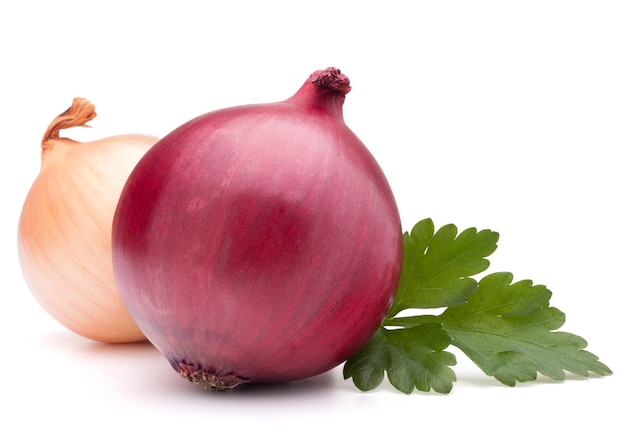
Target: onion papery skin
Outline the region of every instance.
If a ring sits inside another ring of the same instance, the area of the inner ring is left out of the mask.
[[[342,106],[350,81],[334,67],[313,73],[295,95],[285,101],[228,108],[207,113],[180,126],[158,142],[138,163],[122,193],[113,224],[113,260],[115,276],[122,298],[143,332],[184,378],[205,388],[225,390],[242,383],[271,383],[292,381],[320,374],[342,363],[362,346],[379,327],[395,295],[402,265],[402,235],[399,213],[390,186],[375,159],[343,120]]]
[[[82,98],[75,98],[72,107],[52,121],[42,141],[41,168],[28,193],[23,206],[18,225],[18,251],[21,268],[26,282],[36,300],[55,319],[69,329],[85,338],[108,343],[119,343],[144,341],[145,337],[128,312],[117,290],[113,274],[111,251],[111,227],[116,205],[127,178],[138,161],[159,138],[153,136],[134,134],[115,136],[83,143],[58,136],[61,129],[84,125],[95,116],[95,110],[90,102]]]

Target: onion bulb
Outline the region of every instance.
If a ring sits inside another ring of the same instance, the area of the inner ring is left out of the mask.
[[[144,135],[121,135],[85,143],[58,136],[61,130],[84,125],[96,116],[94,105],[82,98],[75,98],[71,107],[53,120],[43,137],[40,172],[29,190],[20,216],[18,230],[18,250],[20,263],[25,280],[35,298],[48,313],[67,328],[89,339],[111,343],[140,341],[146,339],[123,304],[116,287],[112,270],[111,247],[111,228],[114,211],[125,181],[137,162],[158,139]]]
[[[289,382],[319,374],[337,366],[358,350],[380,325],[395,295],[402,265],[402,235],[398,209],[385,175],[366,147],[343,121],[342,105],[351,83],[337,68],[314,72],[293,97],[281,102],[242,106],[209,112],[178,127],[149,150],[129,176],[114,217],[112,240],[114,273],[122,298],[142,331],[182,377],[204,388],[226,390],[243,383]]]

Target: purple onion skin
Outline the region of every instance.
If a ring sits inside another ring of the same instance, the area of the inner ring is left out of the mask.
[[[187,122],[159,141],[139,162],[125,186],[115,214],[112,239],[114,271],[120,294],[138,326],[183,377],[205,388],[228,389],[242,383],[288,382],[320,374],[338,365],[355,353],[376,331],[390,307],[399,281],[402,261],[402,231],[396,203],[383,171],[363,144],[343,121],[342,106],[350,87],[348,79],[334,67],[313,73],[294,96],[283,102],[235,107],[211,112]]]

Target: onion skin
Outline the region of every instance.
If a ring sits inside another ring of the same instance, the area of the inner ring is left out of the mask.
[[[117,291],[113,274],[111,252],[111,228],[114,212],[125,181],[137,162],[158,139],[148,135],[120,135],[82,144],[67,138],[59,138],[61,129],[84,125],[96,115],[94,105],[82,98],[75,98],[71,107],[51,123],[42,140],[41,170],[30,189],[21,212],[18,229],[18,250],[20,263],[25,280],[35,298],[48,313],[67,328],[84,337],[102,342],[115,343],[143,341],[145,337],[126,309]]]
[[[137,324],[181,376],[205,388],[224,390],[245,383],[287,382],[320,374],[342,363],[362,346],[378,328],[391,305],[399,281],[402,259],[402,231],[396,203],[384,174],[365,146],[343,122],[342,105],[350,87],[348,79],[334,67],[313,73],[294,96],[283,102],[235,107],[211,112],[185,123],[159,141],[138,164],[124,188],[113,222],[113,265],[120,293]]]

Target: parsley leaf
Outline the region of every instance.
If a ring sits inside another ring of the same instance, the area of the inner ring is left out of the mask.
[[[392,306],[388,315],[393,316],[408,308],[434,308],[458,305],[465,303],[468,297],[476,290],[477,284],[475,280],[469,277],[487,269],[489,261],[484,259],[496,250],[499,234],[485,229],[479,232],[474,228],[467,229],[457,236],[457,227],[451,224],[444,226],[435,233],[432,219],[426,219],[417,223],[410,232],[404,234],[404,254],[402,271],[399,286]]]
[[[448,366],[456,364],[456,359],[453,354],[443,351],[450,344],[450,336],[442,330],[441,324],[434,322],[429,322],[415,327],[390,330],[381,327],[360,351],[344,364],[344,379],[352,377],[356,386],[363,391],[371,390],[379,386],[384,377],[384,371],[387,371],[389,382],[399,390],[405,393],[410,393],[416,388],[422,391],[434,390],[441,393],[448,393],[452,389],[452,385],[456,378],[455,374]]]
[[[556,331],[565,323],[565,314],[548,304],[552,294],[545,286],[524,280],[513,283],[513,274],[501,272],[486,275],[478,282],[471,277],[487,269],[490,263],[485,258],[495,251],[499,234],[488,230],[467,229],[459,234],[455,225],[446,225],[435,232],[432,220],[426,219],[417,223],[410,232],[404,234],[403,270],[395,300],[383,324],[362,349],[345,362],[344,379],[351,378],[356,386],[363,391],[372,390],[381,384],[385,375],[394,387],[407,394],[415,390],[449,393],[456,378],[451,366],[456,364],[455,355],[444,350],[450,345],[456,346],[487,374],[504,384],[514,386],[517,382],[534,381],[539,373],[556,380],[565,380],[565,370],[586,377],[591,372],[609,376],[612,371],[593,354],[585,350],[587,343],[580,337],[570,333]],[[439,315],[427,314],[407,317],[398,315],[407,309],[427,309],[445,307],[445,311]]]
[[[512,284],[513,275],[509,273],[493,273],[482,279],[476,292],[465,305],[448,308],[439,318],[455,344],[487,374],[493,376],[501,382],[511,386],[518,382],[535,380],[537,372],[555,380],[565,380],[564,370],[586,377],[591,372],[606,376],[612,372],[592,354],[582,349],[588,346],[584,339],[566,332],[553,332],[565,323],[565,315],[557,309],[549,306],[550,292],[545,286],[533,285],[532,281],[524,280]]]

